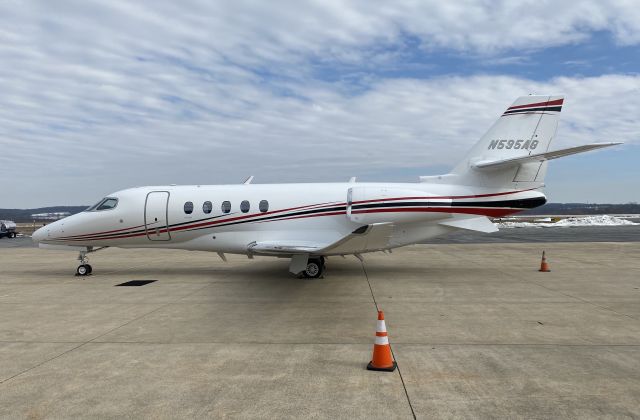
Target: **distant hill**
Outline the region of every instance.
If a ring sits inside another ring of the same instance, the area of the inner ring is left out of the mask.
[[[636,203],[618,204],[598,204],[576,203],[548,203],[543,206],[520,213],[522,215],[581,215],[604,214],[640,214],[640,204]],[[74,215],[84,210],[89,206],[55,206],[30,209],[0,209],[0,220],[12,220],[19,223],[25,223],[34,221],[30,214],[62,212],[68,212]]]
[[[45,213],[68,212],[72,214],[79,213],[90,206],[58,206],[28,209],[0,209],[0,220],[11,220],[20,223],[24,223],[33,222],[32,214]]]

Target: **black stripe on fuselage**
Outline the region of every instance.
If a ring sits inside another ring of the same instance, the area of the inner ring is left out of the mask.
[[[489,201],[462,201],[440,202],[433,201],[411,202],[399,202],[377,203],[354,205],[352,209],[366,209],[390,207],[489,207],[493,208],[496,207],[513,208],[528,209],[538,207],[546,203],[546,198],[542,197],[513,200]]]

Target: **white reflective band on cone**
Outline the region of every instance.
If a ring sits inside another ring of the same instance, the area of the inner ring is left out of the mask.
[[[386,332],[386,328],[385,321],[383,320],[378,320],[377,323],[377,332]]]
[[[386,336],[376,336],[375,341],[375,345],[387,345],[389,344],[388,337]]]

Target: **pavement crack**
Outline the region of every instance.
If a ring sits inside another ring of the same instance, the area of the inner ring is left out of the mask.
[[[396,356],[393,350],[393,346],[389,343],[389,347],[391,351],[393,358],[397,364],[396,366],[407,401],[412,415],[414,420],[417,418],[405,383],[402,373],[400,365]],[[371,293],[374,305],[378,313],[379,309],[366,269],[363,261],[361,261],[363,272]]]

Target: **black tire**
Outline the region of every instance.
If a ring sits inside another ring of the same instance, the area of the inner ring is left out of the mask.
[[[305,278],[319,278],[323,275],[324,269],[324,261],[320,259],[310,259],[307,264],[307,266],[303,273]]]
[[[92,273],[92,266],[88,264],[84,265],[86,266],[88,270],[87,275],[93,274]]]
[[[14,232],[10,232],[8,236],[10,238],[14,238],[16,237],[16,233]]]
[[[88,267],[91,267],[89,266],[84,264],[77,266],[76,275],[79,276],[85,276],[89,274],[90,272]]]

